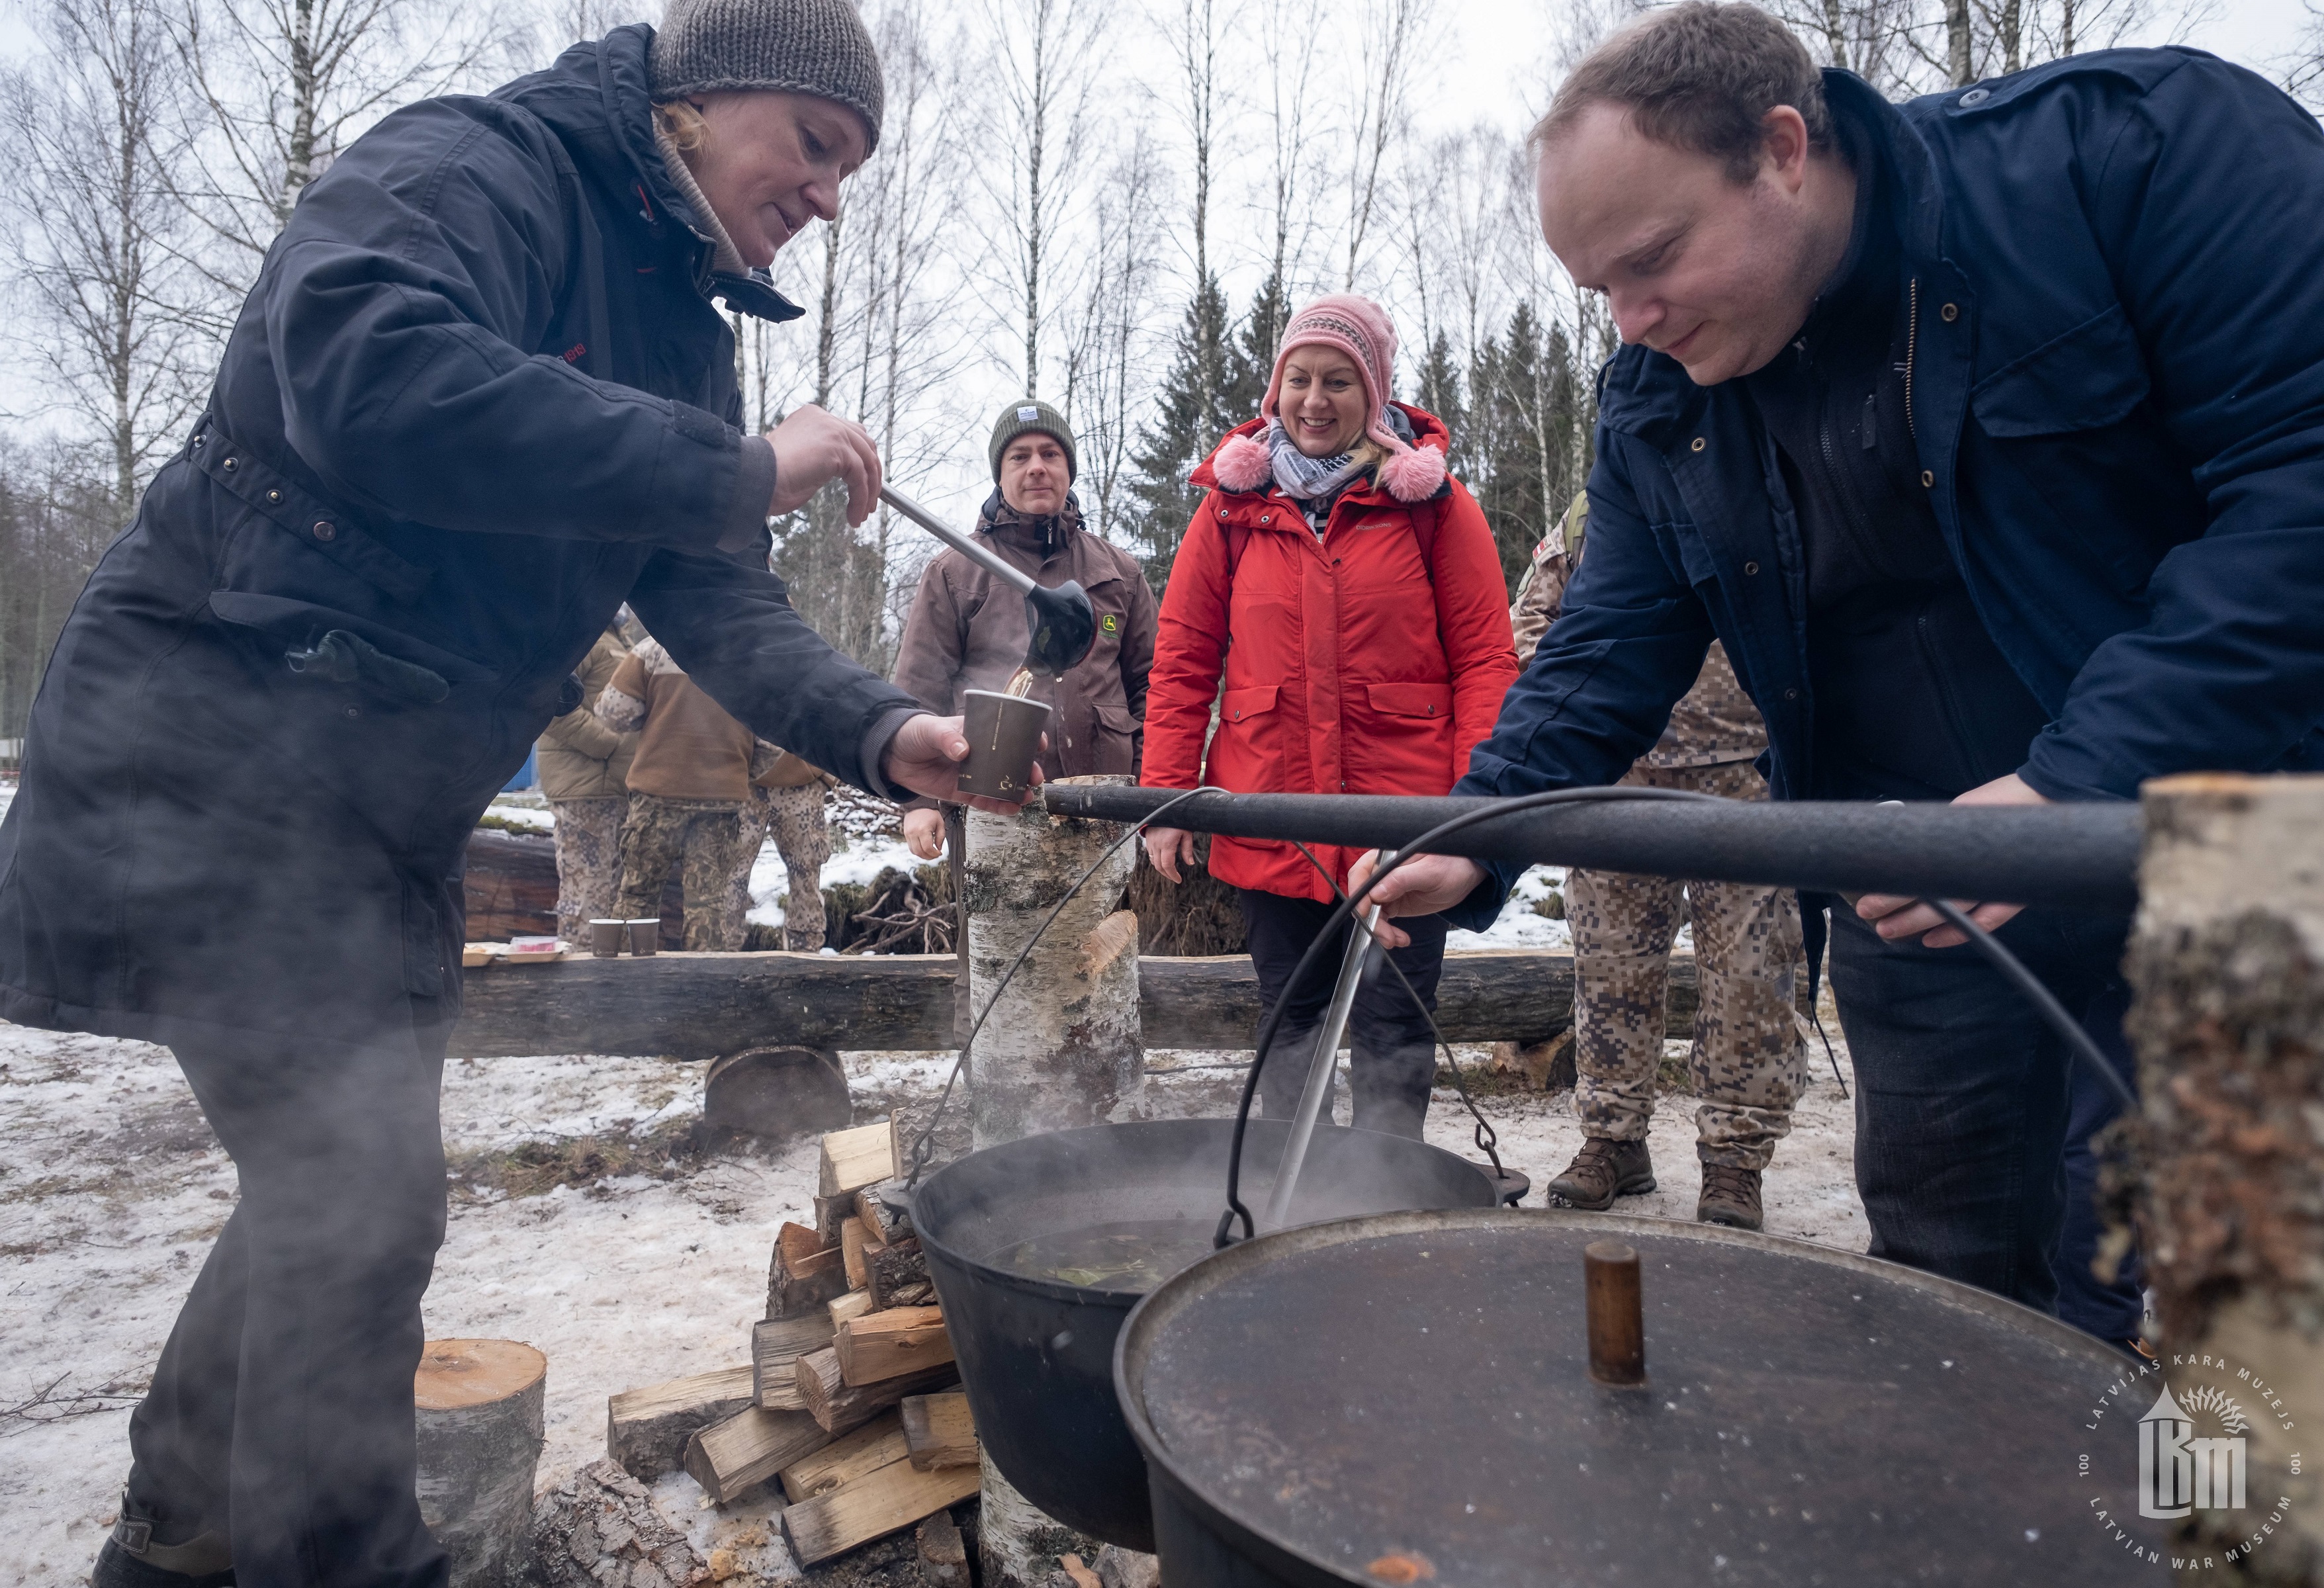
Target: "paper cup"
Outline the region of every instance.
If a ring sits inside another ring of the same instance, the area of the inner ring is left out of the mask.
[[[589,922],[591,952],[596,957],[613,957],[621,955],[628,934],[628,922],[621,919],[594,919]]]
[[[957,783],[962,794],[1020,801],[1032,786],[1031,772],[1053,709],[1044,703],[993,692],[971,689],[964,692],[964,735],[970,743],[970,754]]]
[[[659,918],[632,919],[625,923],[629,935],[629,949],[632,955],[641,956],[651,956],[658,951],[661,925]]]

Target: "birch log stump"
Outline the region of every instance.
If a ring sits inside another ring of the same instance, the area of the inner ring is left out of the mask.
[[[2204,1356],[2228,1365],[2221,1390],[2248,1420],[2245,1510],[2196,1507],[2181,1526],[2180,1545],[2209,1565],[2180,1581],[2276,1584],[2324,1583],[2324,1494],[2314,1429],[2324,1426],[2324,777],[2193,774],[2147,783],[2141,906],[2126,965],[2137,999],[2129,1025],[2141,1066],[2146,1177],[2141,1215],[2162,1330],[2165,1377],[2190,1405],[2189,1379],[2208,1383]]]
[[[535,1463],[543,1442],[546,1356],[530,1345],[503,1340],[445,1340],[427,1342],[414,1381],[419,1463],[416,1490],[423,1518],[439,1546],[451,1556],[450,1588],[516,1588],[529,1574]]]
[[[973,1146],[980,1149],[1036,1133],[1106,1122],[1142,1100],[1137,917],[1118,908],[1137,854],[1124,843],[1060,909],[1060,900],[1125,831],[1117,825],[1048,816],[1036,803],[1012,817],[970,810],[967,821],[964,885],[972,1009],[984,1011],[1001,979],[1054,909],[1059,912],[988,1014],[968,1059]],[[1041,1513],[986,1458],[982,1457],[979,1547],[984,1588],[1048,1588],[1065,1553],[1094,1558],[1099,1545]],[[1073,783],[1129,783],[1127,776],[1065,779]]]

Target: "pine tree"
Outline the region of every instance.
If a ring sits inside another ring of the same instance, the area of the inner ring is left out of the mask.
[[[1187,474],[1204,458],[1240,415],[1227,417],[1242,381],[1227,358],[1230,322],[1227,298],[1214,276],[1205,281],[1186,310],[1153,424],[1142,428],[1132,458],[1137,473],[1129,485],[1128,532],[1144,549],[1140,559],[1157,594],[1202,494],[1187,483]],[[1205,391],[1216,395],[1212,412],[1204,412]]]
[[[1471,472],[1470,465],[1471,420],[1462,394],[1461,375],[1448,334],[1440,329],[1430,344],[1418,374],[1414,400],[1416,405],[1434,415],[1444,423],[1448,433],[1447,470],[1452,476],[1468,483]]]
[[[1492,528],[1506,578],[1513,590],[1538,545],[1586,481],[1595,408],[1592,392],[1575,369],[1572,347],[1562,328],[1543,326],[1528,303],[1520,301],[1503,337],[1488,339],[1479,349],[1470,374],[1464,475]]]

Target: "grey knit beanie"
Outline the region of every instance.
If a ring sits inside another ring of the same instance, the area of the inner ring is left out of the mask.
[[[657,102],[717,90],[776,90],[808,94],[844,105],[862,116],[868,133],[867,152],[877,146],[883,112],[884,85],[874,43],[851,0],[670,0],[650,49],[650,92]]]
[[[1050,404],[1028,396],[1005,405],[995,423],[988,449],[994,480],[999,482],[1001,458],[1009,444],[1019,435],[1030,432],[1047,434],[1057,441],[1067,456],[1069,485],[1077,475],[1077,447],[1074,431],[1063,414]]]

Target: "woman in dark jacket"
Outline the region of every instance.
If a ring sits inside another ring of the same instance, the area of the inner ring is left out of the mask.
[[[882,92],[873,46],[846,0],[674,0],[662,30],[628,26],[488,97],[428,100],[390,115],[309,188],[269,254],[231,337],[207,412],[97,569],[60,638],[32,716],[22,789],[0,831],[0,1018],[169,1043],[241,1177],[241,1199],[192,1291],[132,1426],[133,1473],[97,1583],[173,1588],[234,1570],[242,1584],[441,1584],[446,1568],[415,1504],[412,1376],[423,1342],[420,1306],[446,1219],[437,1091],[458,990],[462,854],[475,820],[549,721],[579,703],[570,674],[624,598],[686,669],[752,731],[881,795],[953,792],[959,727],[836,653],[800,621],[766,566],[766,520],[841,478],[859,522],[877,495],[880,461],[862,429],[808,407],[764,438],[742,434],[727,307],[774,321],[796,317],[761,268],[808,219],[835,216],[839,183],[877,143]]]

